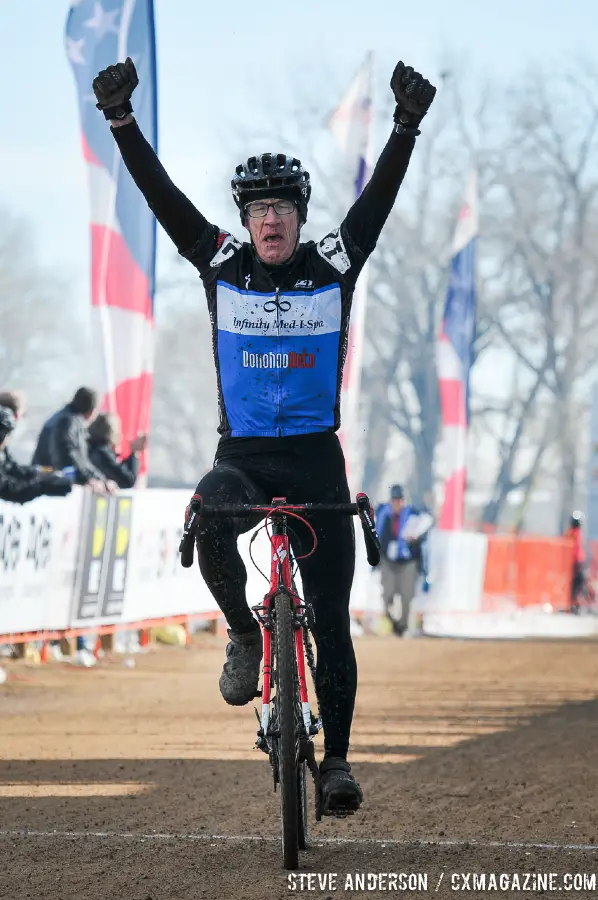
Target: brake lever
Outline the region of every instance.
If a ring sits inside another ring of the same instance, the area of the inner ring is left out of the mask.
[[[375,523],[373,510],[368,496],[364,493],[358,493],[356,499],[356,503],[365,541],[367,558],[370,565],[374,567],[379,564],[381,556],[381,546]]]
[[[181,565],[185,568],[189,568],[193,565],[195,541],[195,528],[198,521],[201,507],[201,497],[194,495],[191,500],[188,507],[188,511],[179,547],[179,552],[181,556]]]

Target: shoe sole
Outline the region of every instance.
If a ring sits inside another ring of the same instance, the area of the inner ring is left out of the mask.
[[[224,696],[221,692],[221,695],[226,703],[231,706],[238,707],[244,706],[249,704],[254,698],[253,696],[245,699],[231,698]]]
[[[326,802],[322,804],[322,815],[331,816],[335,816],[341,818],[352,815],[360,808],[363,798],[356,792],[351,792],[339,789],[333,790],[327,795]]]
[[[241,695],[227,694],[225,688],[224,690],[221,682],[219,685],[220,692],[222,697],[227,704],[233,706],[243,706],[248,704],[257,697],[260,695],[256,688],[251,694],[247,693]]]

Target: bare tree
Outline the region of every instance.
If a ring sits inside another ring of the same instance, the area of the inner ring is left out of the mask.
[[[28,445],[44,418],[52,412],[54,404],[63,401],[63,394],[77,386],[72,379],[83,371],[87,338],[80,318],[69,294],[69,290],[53,272],[45,269],[36,262],[33,241],[25,224],[3,212],[0,216],[0,350],[0,386],[4,389],[17,389],[25,391],[28,397],[28,413],[25,431],[19,430],[18,438],[23,445]]]
[[[563,498],[572,496],[578,464],[576,420],[580,393],[590,376],[598,342],[598,315],[592,308],[598,273],[592,251],[597,233],[595,143],[598,116],[594,75],[579,70],[576,78],[552,83],[540,77],[505,93],[476,79],[475,91],[468,97],[463,87],[472,81],[455,74],[445,79],[417,144],[403,187],[371,260],[362,415],[366,433],[365,488],[375,495],[380,488],[390,444],[399,434],[411,453],[412,471],[396,473],[419,499],[433,487],[441,432],[435,349],[446,294],[452,235],[469,167],[476,165],[480,186],[479,303],[471,402],[472,435],[483,434],[488,448],[483,464],[470,476],[487,490],[485,521],[498,522],[511,492],[530,489],[550,454],[558,452],[563,468]],[[341,171],[338,155],[324,136],[324,119],[335,99],[323,90],[316,102],[306,97],[292,123],[271,128],[279,147],[301,146],[301,156],[308,159],[314,187],[306,236],[319,236],[342,220],[351,201],[351,173]],[[489,358],[498,360],[499,373],[487,397],[488,363]],[[380,117],[391,123],[391,99]],[[503,372],[515,373],[506,391]]]
[[[458,131],[452,126],[449,111],[443,103],[431,117],[418,141],[399,198],[371,257],[368,290],[361,417],[365,432],[364,490],[377,494],[391,437],[399,433],[412,451],[413,471],[397,473],[402,480],[410,481],[413,495],[420,498],[433,487],[433,460],[441,422],[435,361],[435,343],[445,297],[454,217],[464,182],[468,152],[460,146]],[[330,149],[308,163],[317,180],[310,205],[310,233],[315,235],[341,222],[351,202],[354,173],[344,170],[337,151]],[[320,134],[320,144],[325,113],[322,107],[306,101],[301,117],[301,135]],[[379,114],[388,124],[388,130],[380,129],[381,139],[386,142],[392,122],[393,99],[389,92],[385,109]],[[307,144],[315,147],[317,138],[313,135]]]
[[[211,466],[218,437],[217,391],[210,325],[203,288],[196,277],[183,275],[182,266],[174,271],[167,287],[161,287],[157,302],[157,339],[152,413],[150,468],[150,484],[194,485]]]
[[[434,460],[441,432],[440,406],[435,356],[436,343],[446,296],[453,232],[468,170],[474,162],[473,150],[462,140],[454,96],[449,91],[441,92],[438,103],[418,139],[404,184],[372,258],[368,317],[364,415],[367,419],[367,458],[365,474],[366,489],[374,493],[382,488],[380,478],[384,470],[387,447],[392,435],[399,433],[411,448],[412,471],[396,475],[410,483],[413,499],[420,500],[434,488]],[[475,356],[482,356],[488,344],[489,324],[481,302]],[[386,115],[391,120],[391,106]]]
[[[423,133],[404,186],[413,193],[411,204],[404,188],[374,256],[368,338],[370,347],[367,376],[369,417],[368,487],[371,491],[382,468],[382,453],[391,430],[400,430],[413,449],[412,492],[419,497],[432,486],[434,450],[440,434],[434,349],[446,288],[448,251],[457,197],[447,184],[462,184],[466,164],[475,163],[480,177],[481,207],[478,328],[474,359],[479,361],[490,348],[502,355],[501,369],[518,371],[509,393],[497,389],[489,401],[480,396],[473,371],[472,428],[492,432],[491,424],[501,423],[494,435],[494,477],[484,515],[485,521],[497,522],[512,491],[529,488],[540,472],[546,453],[558,450],[561,459],[563,511],[573,500],[579,455],[579,390],[586,390],[598,348],[598,316],[593,303],[598,274],[594,250],[597,224],[595,148],[598,118],[593,75],[587,72],[554,85],[538,76],[527,92],[512,92],[509,102],[489,88],[483,89],[477,111],[466,117],[457,78],[451,85],[452,102],[439,110],[433,127]],[[455,144],[455,128],[460,136],[460,146]]]
[[[598,283],[598,263],[595,250],[598,233],[598,167],[595,160],[598,147],[598,75],[580,67],[574,75],[557,79],[537,74],[511,95],[511,133],[496,180],[501,196],[494,209],[495,251],[500,254],[503,286],[496,297],[494,312],[496,325],[505,344],[530,373],[533,386],[529,401],[548,392],[553,397],[554,438],[560,463],[561,521],[574,500],[579,462],[579,402],[595,374],[598,345],[598,313],[595,300]],[[495,517],[489,508],[486,517]]]

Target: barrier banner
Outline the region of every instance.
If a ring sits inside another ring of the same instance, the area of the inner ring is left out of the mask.
[[[123,612],[126,586],[129,549],[130,544],[133,497],[130,495],[113,498],[111,502],[115,506],[112,521],[112,528],[109,537],[109,544],[107,568],[104,595],[102,599],[102,616],[110,618],[120,618]]]
[[[185,508],[189,500],[189,490],[152,489],[135,492],[133,501],[124,603],[123,620],[127,622],[209,611],[218,609],[196,566],[185,570],[181,565],[178,549],[182,535]]]
[[[24,505],[0,501],[0,634],[4,634],[54,628],[66,628],[69,624],[69,617],[77,569],[79,540],[84,491],[76,486],[67,498],[41,497]]]
[[[76,593],[77,602],[71,621],[72,625],[88,625],[102,622],[104,615],[104,600],[108,575],[110,568],[110,553],[113,546],[112,534],[114,518],[114,508],[113,499],[108,496],[87,493],[81,535]]]

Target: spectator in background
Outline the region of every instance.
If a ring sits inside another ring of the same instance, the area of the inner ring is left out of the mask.
[[[584,514],[578,511],[574,511],[571,516],[568,528],[564,536],[573,540],[574,554],[572,575],[571,582],[571,599],[570,612],[574,614],[578,614],[580,607],[580,599],[585,598],[587,586],[586,577],[586,560],[582,528],[584,523]]]
[[[88,427],[88,448],[90,463],[106,478],[114,482],[122,489],[132,488],[137,480],[139,469],[139,455],[145,448],[147,440],[145,435],[140,435],[130,443],[131,453],[125,458],[119,461],[115,448],[120,444],[121,438],[120,419],[116,416],[111,414],[99,413]]]
[[[415,592],[421,557],[421,544],[433,524],[433,516],[427,512],[421,512],[405,503],[404,491],[401,485],[396,484],[391,487],[390,502],[377,507],[376,524],[381,544],[381,571],[383,598],[386,613],[392,623],[394,633],[401,636],[407,631],[411,606]],[[401,597],[401,613],[398,619],[395,614],[394,603],[396,595]]]
[[[11,411],[15,418],[16,424],[24,415],[24,396],[21,392],[13,391],[2,391],[0,394],[0,407],[3,407]],[[18,464],[6,446],[0,454],[0,462],[5,472],[10,475],[12,473],[18,475],[29,469],[35,470],[31,467],[22,466]]]
[[[55,469],[73,469],[75,483],[88,486],[101,493],[107,490],[112,494],[117,488],[113,482],[107,481],[91,463],[89,459],[87,441],[87,427],[94,417],[97,405],[97,393],[87,387],[80,387],[70,402],[46,421],[41,431],[33,457],[32,464]]]
[[[25,406],[24,394],[19,391],[0,391],[0,406],[10,409],[17,421],[23,417]]]
[[[16,426],[16,418],[12,410],[4,406],[0,406],[0,500],[23,504],[43,495],[56,496],[64,496],[71,491],[71,480],[58,472],[39,472],[34,466],[20,466],[7,451],[7,444],[10,436]]]

